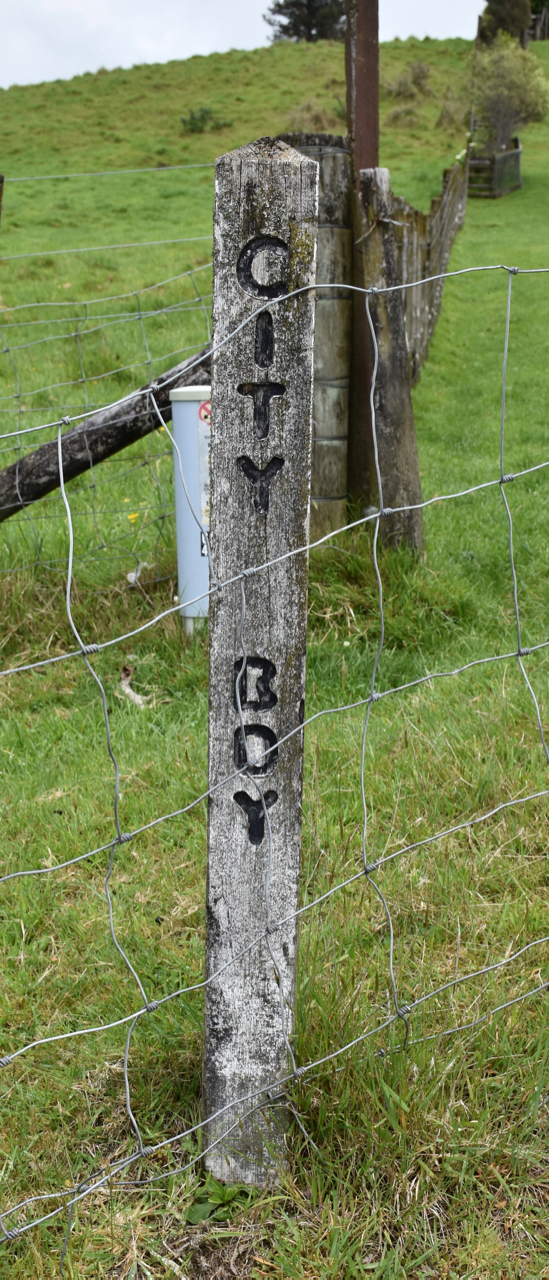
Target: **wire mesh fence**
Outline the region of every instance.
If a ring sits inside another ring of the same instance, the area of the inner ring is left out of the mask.
[[[58,419],[79,421],[118,398],[122,399],[136,388],[200,349],[210,339],[211,267],[208,263],[128,293],[87,299],[81,303],[51,302],[4,304],[0,326],[0,462],[4,468],[18,462],[48,439],[55,439]],[[81,560],[110,567],[116,561],[134,575],[145,562],[160,577],[160,553],[167,526],[173,515],[173,490],[170,495],[171,455],[160,435],[94,469],[80,481],[72,505],[79,544],[75,554]],[[57,530],[65,518],[59,496],[50,495],[37,512],[27,505],[16,531],[5,527],[0,568],[2,575],[21,568],[55,570],[66,565],[66,554],[60,552]]]
[[[303,902],[298,912],[304,955],[296,1034],[291,1043],[286,1037],[284,992],[281,991],[281,1035],[288,1048],[288,1073],[257,1094],[231,1100],[240,1117],[288,1106],[308,1141],[302,1092],[326,1069],[344,1072],[346,1060],[359,1061],[370,1052],[383,1061],[414,1051],[444,1055],[447,1041],[468,1036],[467,1044],[478,1028],[493,1026],[495,1040],[515,1034],[521,1041],[521,1008],[532,1008],[540,1026],[544,1017],[540,998],[548,988],[547,942],[539,910],[527,910],[520,929],[506,932],[503,918],[500,947],[488,944],[483,963],[466,964],[475,948],[463,938],[459,914],[425,962],[407,919],[420,917],[427,924],[429,903],[422,900],[429,879],[417,878],[416,861],[432,851],[441,875],[465,854],[489,862],[511,845],[511,856],[519,857],[524,812],[530,815],[536,860],[545,858],[544,800],[549,795],[546,768],[549,758],[543,724],[546,677],[542,658],[549,645],[545,632],[532,636],[523,621],[525,605],[515,547],[514,505],[508,495],[536,476],[542,483],[549,456],[509,469],[505,428],[513,283],[518,275],[547,275],[505,267],[473,268],[448,275],[465,279],[478,271],[506,273],[505,330],[499,440],[494,442],[494,466],[482,479],[455,492],[442,492],[421,502],[425,513],[435,505],[444,513],[456,503],[470,521],[473,504],[497,495],[507,539],[505,591],[511,601],[512,641],[448,667],[425,668],[411,679],[392,681],[390,661],[385,670],[387,599],[379,553],[380,524],[395,513],[384,507],[382,478],[377,465],[378,508],[305,548],[293,548],[291,555],[330,547],[356,555],[352,542],[339,545],[366,528],[371,530],[372,585],[377,598],[377,632],[365,651],[365,687],[346,693],[344,677],[340,704],[331,701],[295,725],[286,738],[306,731],[310,828],[304,867]],[[208,787],[197,787],[194,761],[187,758],[187,803],[140,822],[139,790],[133,798],[134,825],[127,829],[121,817],[121,767],[112,726],[112,689],[100,663],[110,649],[125,651],[148,631],[156,635],[178,614],[180,603],[171,603],[121,634],[90,642],[83,623],[74,621],[75,507],[72,492],[63,482],[62,421],[52,426],[58,443],[64,537],[68,541],[66,613],[74,641],[69,650],[7,665],[0,674],[11,690],[13,679],[81,662],[92,679],[110,768],[110,817],[105,812],[103,838],[93,846],[58,861],[55,846],[39,864],[17,847],[11,850],[0,884],[51,881],[105,855],[106,867],[102,894],[115,958],[126,968],[125,1011],[113,1019],[88,1026],[85,1014],[76,1025],[26,1038],[12,1018],[0,1066],[13,1069],[14,1063],[39,1058],[50,1045],[54,1052],[121,1030],[126,1130],[114,1147],[106,1141],[78,1161],[79,1174],[67,1185],[8,1204],[0,1218],[5,1244],[62,1215],[67,1226],[61,1253],[62,1272],[77,1207],[107,1189],[144,1190],[149,1185],[169,1181],[195,1166],[202,1156],[199,1118],[164,1136],[147,1134],[134,1102],[131,1056],[136,1032],[143,1026],[147,1038],[164,1035],[162,1018],[175,1002],[184,1010],[207,981],[199,977],[170,984],[165,971],[156,982],[149,966],[143,977],[145,948],[140,942],[137,959],[126,939],[114,886],[132,878],[124,846],[137,846],[144,833],[172,828],[206,803]],[[499,768],[492,769],[490,724],[482,725],[484,748],[478,751],[471,777],[444,781],[440,737],[448,738],[462,700],[484,701],[490,714],[500,693],[488,683],[504,667],[502,698],[508,669],[515,663],[519,679],[515,683]],[[407,702],[406,743],[417,757],[412,783],[426,798],[420,832],[411,832],[394,749],[400,708]],[[322,1024],[313,1034],[314,1008],[321,1006],[328,981],[338,986],[345,964],[350,980],[343,1004],[345,1016],[339,1029]],[[241,604],[242,676],[246,672],[246,579],[270,567],[260,564],[220,583],[215,576],[215,546],[211,550],[211,591],[237,591]],[[274,944],[283,922],[269,916],[270,807],[259,785],[265,828],[265,917],[248,952],[266,940]],[[324,808],[327,834],[331,796],[339,788],[351,794],[349,802],[337,797],[342,857],[330,866],[318,830]],[[324,726],[346,723],[330,772],[321,778],[320,757],[335,731],[329,726],[322,742],[313,735]],[[334,904],[340,904],[341,942],[313,982],[312,956],[332,946]],[[376,356],[372,386],[369,388],[375,441],[375,382],[378,339],[371,323],[368,291],[363,291]],[[377,973],[386,977],[384,988],[369,986],[370,943],[375,940]],[[248,775],[249,760],[219,785]],[[426,728],[418,727],[420,695]],[[94,939],[88,941],[86,957],[93,961]],[[53,1023],[63,1025],[62,1000]],[[466,876],[459,889],[464,898],[470,891]],[[237,707],[247,756],[241,705]],[[85,826],[77,843],[87,845]],[[362,912],[368,895],[368,924]],[[172,440],[166,425],[161,438]]]
[[[79,174],[27,175],[5,178],[2,238],[5,248],[0,259],[0,468],[16,463],[46,440],[55,440],[58,420],[69,417],[74,422],[126,396],[205,346],[210,336],[211,284],[209,210],[212,165],[199,164]],[[165,440],[157,436],[93,469],[77,483],[78,497],[73,493],[77,562],[81,565],[80,584],[92,590],[104,585],[117,567],[123,582],[131,574],[157,580],[166,575],[166,535],[173,517],[172,466]],[[10,575],[14,569],[55,575],[66,566],[66,552],[57,534],[65,518],[59,494],[51,494],[38,509],[29,507],[11,524],[5,524],[0,539],[0,576]],[[120,227],[131,225],[133,205],[140,210],[139,239],[130,233],[121,244]],[[82,234],[84,197],[87,223],[97,228],[90,244]],[[132,205],[119,205],[116,192],[127,189]],[[148,224],[153,232],[144,239],[140,226]],[[44,225],[51,228],[44,246]]]

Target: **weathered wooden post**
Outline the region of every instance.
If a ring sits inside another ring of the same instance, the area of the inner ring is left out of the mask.
[[[402,293],[396,286],[402,283],[394,230],[394,214],[389,171],[381,168],[361,170],[361,184],[357,206],[357,247],[362,249],[362,278],[355,281],[366,287],[392,290],[388,293],[372,294],[369,300],[370,315],[377,341],[378,361],[374,392],[377,450],[383,490],[383,507],[394,509],[420,504],[422,499],[420,474],[411,393],[409,358]],[[423,514],[421,508],[383,518],[380,532],[386,543],[406,543],[421,555],[424,549]],[[372,478],[371,499],[376,506],[379,499],[373,453],[373,436],[368,436],[368,474]],[[371,330],[367,335],[371,361],[374,361]]]
[[[209,799],[206,970],[203,1071],[204,1164],[219,1178],[261,1184],[274,1179],[283,1151],[283,1117],[249,1109],[268,1101],[265,1091],[291,1070],[290,1041],[293,1028],[298,925],[295,918],[269,935],[269,923],[295,912],[298,906],[301,833],[302,732],[277,746],[302,721],[304,712],[308,556],[304,551],[249,577],[245,571],[307,544],[309,516],[314,307],[318,189],[318,165],[281,142],[267,137],[217,160],[214,223],[214,253],[210,535],[214,569],[218,582],[240,574],[240,580],[211,596],[210,637],[209,786],[215,789]],[[245,948],[263,934],[262,941],[242,957]],[[242,774],[218,788],[238,768]],[[285,295],[305,286],[305,291],[287,299]]]

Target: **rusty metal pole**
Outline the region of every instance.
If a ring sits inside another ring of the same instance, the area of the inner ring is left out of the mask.
[[[361,245],[355,244],[360,235],[360,168],[376,168],[379,163],[379,67],[378,0],[347,0],[347,19],[345,52],[347,104],[347,123],[352,161],[352,178],[354,186],[353,213],[353,276],[355,284],[363,285],[364,269]],[[363,509],[365,505],[376,504],[377,488],[373,474],[373,451],[368,389],[372,371],[371,344],[363,298],[355,293],[353,300],[353,330],[351,356],[348,453],[348,495]]]
[[[354,163],[354,178],[358,190],[360,169],[377,168],[379,161],[379,27],[378,0],[347,0],[346,60],[347,114],[348,131]]]
[[[355,285],[367,288],[398,284],[398,269],[388,231],[392,231],[389,209],[391,202],[388,171],[379,169],[379,23],[378,0],[347,0],[346,63],[348,128],[351,145],[353,180],[353,275]],[[375,391],[377,447],[385,507],[414,506],[422,500],[411,393],[402,296],[393,293],[376,312],[376,329],[380,355]],[[370,402],[374,354],[363,294],[355,293],[353,305],[353,334],[351,364],[348,457],[348,492],[362,510],[370,506],[377,507],[380,499],[376,476]],[[421,555],[424,549],[422,514],[420,510],[394,520],[382,520],[380,532],[383,542],[405,542]],[[380,193],[379,209],[370,223],[366,194],[371,190]]]

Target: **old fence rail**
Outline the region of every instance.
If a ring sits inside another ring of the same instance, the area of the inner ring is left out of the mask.
[[[397,269],[400,282],[405,285],[414,280],[422,280],[443,274],[447,269],[454,240],[464,223],[468,186],[468,166],[457,163],[444,172],[441,195],[433,200],[428,214],[422,213],[397,196],[393,196],[394,236],[397,255]],[[416,381],[427,356],[429,347],[440,311],[444,281],[439,279],[404,292],[404,316],[412,382]]]

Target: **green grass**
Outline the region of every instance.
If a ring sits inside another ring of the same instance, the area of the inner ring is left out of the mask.
[[[6,356],[0,367],[0,420],[16,426],[15,410],[29,423],[38,405],[45,415],[109,401],[146,380],[147,356],[134,292],[198,267],[197,287],[209,303],[211,284],[209,271],[213,168],[161,172],[167,165],[212,163],[218,154],[256,137],[294,127],[344,130],[341,114],[344,92],[342,45],[323,43],[309,46],[279,45],[249,53],[240,52],[80,77],[74,80],[0,91],[0,124],[3,140],[2,164],[8,179],[24,176],[136,168],[137,174],[5,185],[0,246],[5,257],[34,252],[42,257],[0,262],[0,316],[6,343],[13,349],[20,382]],[[392,167],[396,187],[414,201],[426,204],[439,189],[442,165],[452,162],[456,143],[464,144],[463,107],[438,131],[436,123],[449,82],[466,102],[467,43],[409,42],[383,49],[384,161]],[[141,297],[141,306],[154,314],[145,321],[151,358],[166,367],[168,352],[187,353],[205,340],[204,318],[190,280],[157,287]],[[391,93],[401,67],[420,58],[431,70],[429,93],[403,103]],[[205,242],[55,256],[58,250],[202,236]],[[198,134],[185,132],[180,118],[201,104],[211,109],[215,127]],[[73,334],[77,322],[82,334],[82,358],[89,384],[83,398],[79,350]],[[25,344],[61,331],[69,334],[65,341],[19,349]],[[136,323],[115,323],[96,331],[98,322],[132,312]],[[159,316],[154,313],[175,303],[191,306],[195,309]],[[40,387],[77,381],[75,385],[36,395]],[[123,294],[124,301],[107,301]]]
[[[548,980],[546,945],[492,975],[448,990],[414,1014],[409,1052],[375,1056],[399,1044],[399,1031],[375,1037],[300,1085],[295,1102],[319,1153],[293,1128],[289,1168],[276,1192],[232,1198],[195,1174],[121,1194],[112,1188],[79,1205],[64,1270],[70,1276],[224,1275],[292,1277],[549,1277],[548,1040],[546,995],[517,1004],[465,1033],[439,1035]],[[0,97],[0,111],[9,105],[5,154],[20,173],[156,162],[211,158],[217,151],[287,125],[292,110],[332,111],[342,78],[341,48],[322,45],[269,49],[12,91]],[[373,710],[366,755],[370,858],[380,857],[512,797],[546,787],[547,771],[529,698],[512,659],[382,700]],[[493,963],[547,932],[548,871],[546,805],[537,801],[390,862],[378,876],[395,924],[395,966],[400,998],[408,1003],[454,977]],[[111,838],[113,785],[97,689],[75,661],[2,681],[3,865],[7,871],[59,862]],[[379,689],[516,646],[505,512],[497,489],[426,509],[426,562],[393,551],[382,554],[386,635]],[[140,1004],[134,985],[110,943],[103,886],[107,857],[103,854],[56,875],[2,886],[0,936],[3,953],[2,1053],[42,1036],[116,1019]],[[0,1134],[3,1203],[71,1184],[131,1148],[123,1085],[124,1029],[37,1049],[4,1070]],[[175,618],[92,660],[105,683],[121,777],[121,824],[126,831],[186,804],[204,789],[206,770],[207,635],[185,645]],[[413,395],[425,498],[497,476],[501,374],[507,277],[496,273],[448,281],[431,354]],[[200,977],[203,963],[206,814],[202,805],[119,849],[112,883],[116,925],[148,992],[155,998]],[[300,1063],[321,1057],[384,1020],[388,1008],[388,937],[382,909],[368,885],[360,881],[302,920],[296,1051]],[[149,465],[120,480],[126,459],[96,476],[99,529],[111,548],[77,564],[73,612],[88,644],[130,629],[172,602],[174,561],[173,526],[154,496]],[[6,253],[55,244],[154,238],[210,217],[211,179],[156,212],[158,182],[183,193],[183,176],[155,175],[91,184],[8,188],[1,235]],[[370,536],[362,531],[311,557],[307,713],[367,695],[379,630]],[[306,734],[303,901],[360,870],[360,712],[319,720]],[[176,1133],[199,1116],[201,1000],[198,994],[168,1005],[136,1028],[130,1060],[132,1104],[147,1143]],[[466,45],[408,42],[384,48],[384,81],[393,84],[411,61],[429,61],[437,97],[414,100],[414,125],[384,126],[382,149],[400,193],[425,207],[459,138],[435,130],[444,90],[454,103],[464,91]],[[495,262],[547,267],[548,124],[524,135],[524,188],[498,203],[472,202],[453,253],[452,268]],[[547,369],[549,309],[546,276],[514,279],[509,363],[506,472],[549,457]],[[1,585],[4,664],[73,648],[63,603],[64,576],[44,569],[4,575]],[[525,646],[544,640],[548,630],[547,481],[543,472],[509,485]],[[66,1220],[60,1219],[0,1250],[0,1276],[56,1276]],[[76,269],[0,266],[4,302],[47,297],[67,278],[84,298],[89,265],[75,257]],[[89,276],[98,294],[160,280],[167,258],[116,259],[114,280]],[[34,536],[20,517],[2,528],[4,569],[34,559]],[[202,102],[234,125],[223,132],[180,138],[178,117]],[[130,544],[112,545],[131,523],[135,554],[158,564],[162,581],[129,590]],[[69,487],[76,510],[79,554],[97,545],[85,480]],[[66,526],[41,514],[35,528],[45,559],[66,556]],[[548,661],[544,651],[525,660],[545,718],[548,698]],[[152,700],[141,712],[120,695],[122,663],[135,667],[134,686]],[[171,506],[171,460],[151,460]],[[191,1141],[176,1146],[177,1164],[194,1154]],[[171,1164],[159,1156],[146,1167],[160,1173]],[[382,119],[400,103],[387,93]]]
[[[159,166],[157,172],[72,180],[5,184],[0,240],[0,334],[7,349],[0,358],[0,434],[109,403],[196,350],[206,341],[211,289],[210,241],[55,256],[56,250],[211,235],[213,168],[161,172],[162,165],[211,164],[219,153],[262,135],[296,127],[344,130],[341,111],[344,95],[343,46],[324,42],[316,45],[281,44],[249,53],[235,52],[160,66],[144,66],[0,92],[0,127],[3,139],[2,165],[8,179],[25,176]],[[410,41],[382,47],[382,162],[391,166],[394,188],[425,209],[440,187],[441,171],[463,144],[469,46],[463,41]],[[171,462],[158,457],[164,449],[153,444],[155,480],[139,463],[151,459],[142,445],[103,467],[92,488],[87,477],[77,485],[78,551],[89,585],[104,584],[119,565],[121,579],[135,567],[135,555],[157,567],[170,523],[165,496],[171,485]],[[32,565],[38,558],[54,572],[64,556],[64,510],[57,494],[39,510],[1,529],[0,568]],[[419,61],[429,68],[428,92],[402,99],[401,74]],[[202,105],[211,108],[213,121],[225,124],[200,134],[184,132],[180,118]],[[2,465],[16,461],[16,452],[0,440]],[[443,129],[436,124],[449,93],[452,110]],[[55,251],[35,258],[9,260],[12,255]],[[33,447],[35,436],[22,437],[22,447]],[[104,541],[112,553],[95,554]],[[124,500],[138,520],[128,520]],[[129,482],[119,474],[135,467]]]

